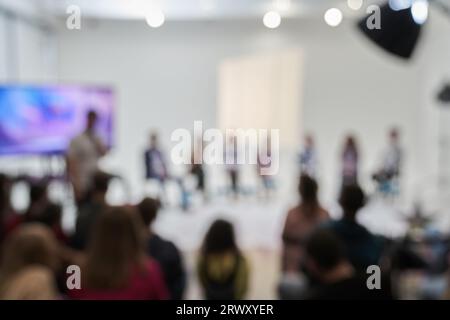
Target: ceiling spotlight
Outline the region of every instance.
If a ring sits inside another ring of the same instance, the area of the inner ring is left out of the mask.
[[[151,10],[147,13],[146,17],[146,21],[149,26],[153,28],[157,28],[163,25],[165,21],[165,17],[163,12],[160,10]]]
[[[280,12],[285,12],[289,10],[291,6],[291,0],[275,0],[274,5],[276,10]]]
[[[422,24],[426,22],[428,15],[428,1],[426,0],[415,0],[413,4],[412,3],[411,11],[413,19],[417,24]]]
[[[389,6],[392,10],[397,11],[406,9],[410,8],[412,4],[412,0],[389,0]]]
[[[279,13],[275,11],[270,11],[266,13],[263,18],[263,22],[266,27],[272,29],[276,28],[280,25],[281,21],[281,17]]]
[[[363,0],[347,0],[347,4],[349,8],[356,11],[357,10],[361,9],[361,8],[363,4]]]
[[[342,21],[343,17],[342,13],[339,9],[335,8],[331,8],[325,12],[324,19],[326,23],[330,26],[335,27],[339,25]]]

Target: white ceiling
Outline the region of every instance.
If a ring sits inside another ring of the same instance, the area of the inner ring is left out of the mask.
[[[247,18],[257,16],[261,16],[266,12],[270,10],[277,10],[284,16],[302,16],[317,13],[321,13],[325,10],[333,6],[341,7],[344,11],[347,7],[346,0],[34,0],[47,9],[58,15],[64,15],[69,5],[78,5],[84,17],[111,19],[142,19],[147,11],[152,7],[162,10],[168,20],[214,19],[235,18]],[[364,0],[367,3],[375,0]]]
[[[253,18],[262,17],[264,13],[270,10],[278,10],[283,17],[299,17],[323,15],[326,10],[332,7],[336,7],[342,10],[346,16],[353,15],[364,15],[367,7],[374,3],[384,3],[388,0],[363,0],[363,7],[357,11],[351,10],[347,5],[347,0],[0,0],[0,8],[9,8],[26,14],[30,12],[54,16],[67,16],[67,8],[74,4],[79,7],[84,18],[107,19],[124,19],[128,20],[143,19],[151,8],[155,8],[164,12],[166,20],[193,20],[202,19],[215,20],[220,19]],[[432,0],[437,7],[441,4],[450,9],[450,0]]]

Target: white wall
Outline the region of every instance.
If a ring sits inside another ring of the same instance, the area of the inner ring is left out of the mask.
[[[57,56],[56,37],[52,29],[51,19],[43,14],[39,9],[38,2],[23,0],[8,1],[0,0],[0,85],[15,84],[37,84],[42,82],[49,83],[56,81],[57,69]],[[12,174],[29,173],[42,174],[44,164],[35,157],[14,157],[8,156],[0,158],[0,171]],[[23,208],[26,204],[26,195],[19,186],[19,191],[13,193],[13,202],[16,207]]]
[[[4,83],[19,82],[28,82],[54,81],[57,73],[57,56],[56,39],[52,24],[52,18],[44,14],[41,10],[37,2],[32,2],[25,0],[19,0],[12,2],[1,0],[0,3],[0,82]]]
[[[333,197],[338,185],[339,166],[337,162],[343,137],[348,131],[358,135],[363,158],[362,172],[367,183],[370,172],[374,167],[385,144],[386,129],[397,124],[402,130],[407,160],[405,174],[408,178],[405,184],[410,193],[418,185],[419,177],[434,170],[433,161],[427,156],[435,137],[430,133],[436,119],[424,108],[432,97],[428,94],[435,83],[435,73],[428,70],[431,62],[437,70],[446,54],[435,55],[439,44],[444,42],[450,25],[442,19],[428,26],[430,30],[424,33],[420,49],[412,61],[404,62],[386,54],[367,41],[356,31],[353,22],[346,22],[338,28],[328,28],[319,17],[297,21],[284,21],[278,30],[265,29],[259,21],[183,22],[169,22],[159,29],[149,29],[144,22],[101,22],[83,23],[81,31],[71,31],[61,28],[59,35],[59,76],[62,81],[97,83],[107,83],[116,87],[118,96],[116,124],[117,145],[107,161],[107,166],[119,170],[131,180],[132,185],[137,191],[143,175],[141,155],[149,129],[158,128],[166,139],[164,143],[169,146],[168,138],[172,130],[179,127],[192,128],[193,120],[204,120],[206,127],[215,125],[218,69],[220,62],[227,58],[250,54],[276,51],[280,49],[301,48],[305,55],[303,127],[315,134],[319,146],[324,194],[329,198]],[[433,62],[428,57],[437,57]],[[421,121],[426,118],[426,125]]]

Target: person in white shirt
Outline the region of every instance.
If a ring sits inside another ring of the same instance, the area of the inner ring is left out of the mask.
[[[91,186],[93,176],[98,171],[98,162],[101,157],[106,154],[107,149],[99,136],[95,132],[98,116],[96,112],[92,110],[87,113],[86,128],[83,132],[73,138],[70,143],[67,153],[67,171],[69,180],[73,187],[75,198],[78,203],[84,199],[87,195]]]
[[[395,128],[390,131],[389,136],[389,145],[386,150],[384,154],[380,169],[373,176],[375,180],[379,182],[383,182],[391,180],[400,176],[403,157],[402,149],[400,145],[399,138],[399,131]]]

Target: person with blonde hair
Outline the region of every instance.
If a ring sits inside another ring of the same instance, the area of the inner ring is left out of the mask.
[[[51,230],[47,227],[43,225],[35,223],[31,223],[18,228],[7,238],[3,248],[2,261],[0,268],[0,299],[7,300],[50,300],[57,299],[59,295],[57,289],[55,273],[59,266],[58,251],[58,244]]]

